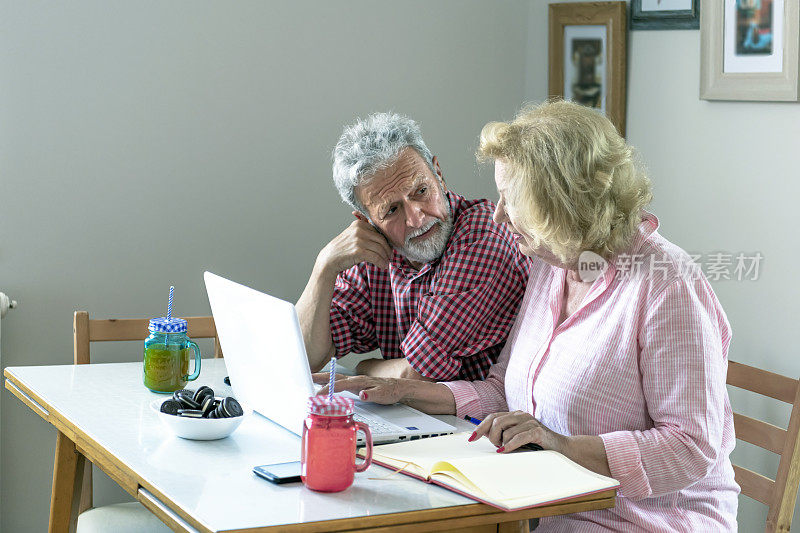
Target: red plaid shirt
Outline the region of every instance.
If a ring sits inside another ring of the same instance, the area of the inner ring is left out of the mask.
[[[451,192],[447,193],[454,221],[454,229],[442,257],[415,270],[402,255],[395,252],[386,270],[364,262],[340,273],[336,282],[331,308],[331,336],[338,358],[351,352],[365,353],[379,348],[384,359],[405,357],[416,371],[424,376],[439,380],[482,380],[496,359],[512,326],[524,293],[530,269],[528,257],[522,255],[507,228],[493,223],[494,204],[487,200],[468,200]]]

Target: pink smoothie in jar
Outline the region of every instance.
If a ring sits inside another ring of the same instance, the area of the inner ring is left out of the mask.
[[[301,479],[308,489],[323,492],[336,492],[344,490],[352,485],[355,472],[363,472],[370,466],[372,454],[372,440],[368,425],[353,420],[354,401],[350,399],[334,395],[331,399],[325,396],[315,396],[308,398],[309,414],[304,423],[301,448]],[[367,449],[365,460],[359,464],[355,463],[357,434],[359,430],[365,432]]]

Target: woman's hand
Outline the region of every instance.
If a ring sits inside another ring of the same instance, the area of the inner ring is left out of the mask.
[[[359,396],[361,400],[382,404],[394,404],[404,399],[403,384],[404,380],[396,378],[381,378],[362,375],[352,376],[337,375],[335,385],[334,392],[348,391]],[[316,373],[311,375],[315,383],[325,385],[317,394],[328,394],[329,373]]]
[[[601,437],[584,435],[570,436],[560,435],[543,425],[529,413],[521,411],[493,413],[487,416],[478,426],[469,440],[473,441],[485,435],[496,446],[499,453],[511,452],[528,443],[537,443],[545,449],[557,451],[579,464],[602,475],[611,476],[604,445]]]
[[[552,431],[543,425],[530,414],[522,411],[502,412],[490,414],[478,426],[469,440],[472,441],[485,435],[497,448],[499,453],[514,451],[525,444],[532,443],[538,444],[544,448],[559,451],[564,449],[568,438]]]
[[[337,376],[334,392],[348,391],[357,395],[362,400],[382,404],[392,404],[400,402],[429,414],[456,414],[456,409],[454,396],[448,387],[439,383],[415,379],[393,378],[384,378],[361,375],[354,376]],[[329,373],[316,373],[311,375],[315,383],[327,385],[329,378]],[[325,385],[318,394],[327,394],[329,388]]]

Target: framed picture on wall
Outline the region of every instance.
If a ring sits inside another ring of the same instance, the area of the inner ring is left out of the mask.
[[[800,0],[721,0],[705,3],[701,19],[701,65],[700,98],[710,100],[798,101],[798,47],[800,43]]]
[[[700,0],[630,0],[630,26],[632,30],[669,29],[698,29],[700,24],[699,12]]]
[[[605,113],[617,128],[621,135],[625,135],[626,77],[626,1],[606,2],[562,3],[549,5],[549,65],[548,88],[550,97],[559,97],[577,102]]]

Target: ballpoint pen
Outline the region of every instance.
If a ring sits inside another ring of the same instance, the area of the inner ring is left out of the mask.
[[[520,448],[522,448],[534,451],[539,451],[544,449],[541,446],[535,443],[528,443],[521,446]],[[482,421],[478,419],[472,417],[468,416],[464,416],[464,419],[476,425],[480,424]]]

